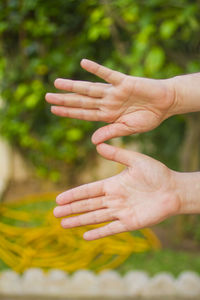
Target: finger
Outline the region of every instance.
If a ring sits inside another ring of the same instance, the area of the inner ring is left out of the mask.
[[[106,119],[106,117],[104,113],[99,110],[91,109],[87,109],[75,108],[69,107],[67,108],[63,106],[51,106],[51,112],[56,115],[58,116],[65,117],[73,118],[82,120],[93,121],[105,121]]]
[[[101,209],[95,211],[86,213],[81,215],[67,218],[62,220],[61,223],[62,227],[65,228],[70,228],[83,226],[88,225],[97,224],[105,222],[114,220],[115,219],[114,217],[109,215],[109,210],[107,209]]]
[[[137,159],[138,157],[138,153],[119,148],[106,144],[102,143],[102,144],[97,145],[97,150],[100,155],[101,155],[105,158],[122,164],[127,166],[131,166]]]
[[[103,180],[92,183],[83,185],[69,190],[58,195],[56,199],[57,204],[61,205],[73,202],[79,200],[97,197],[99,196],[103,196],[104,194],[103,185],[104,187],[104,180]]]
[[[124,136],[129,135],[134,133],[124,124],[117,123],[113,123],[102,127],[95,131],[92,137],[92,141],[94,144],[98,144],[108,140],[112,138]]]
[[[105,90],[111,85],[100,83],[95,83],[84,81],[75,81],[77,80],[63,79],[59,78],[55,80],[54,84],[57,89],[64,90],[66,91],[80,94],[93,97],[104,97],[105,93]]]
[[[57,217],[64,217],[73,214],[77,214],[92,211],[100,209],[105,208],[105,202],[106,198],[104,197],[98,197],[94,198],[85,200],[78,201],[61,206],[56,207],[54,210],[54,216]]]
[[[101,99],[93,98],[82,95],[74,94],[75,93],[63,94],[51,93],[47,93],[45,97],[46,101],[51,104],[59,105],[61,106],[78,108],[91,109],[96,109],[98,108],[101,101]]]
[[[102,238],[108,236],[120,233],[127,231],[123,224],[120,221],[116,220],[118,221],[114,221],[106,225],[89,231],[85,233],[84,234],[84,239],[89,241],[90,240],[94,240]]]
[[[112,70],[97,63],[90,60],[84,59],[81,62],[81,66],[86,70],[91,73],[114,85],[121,83],[121,82],[125,77],[125,75],[119,72]]]

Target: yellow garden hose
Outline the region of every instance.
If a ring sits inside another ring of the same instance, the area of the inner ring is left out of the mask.
[[[63,270],[70,273],[82,269],[89,269],[97,272],[106,269],[114,269],[124,262],[130,255],[136,252],[144,252],[153,249],[159,249],[161,246],[159,240],[150,229],[141,229],[135,237],[132,233],[124,233],[98,240],[89,242],[85,241],[82,237],[84,232],[92,228],[100,226],[87,226],[83,228],[79,228],[64,230],[60,225],[60,221],[53,216],[52,211],[54,204],[55,194],[47,194],[39,196],[32,196],[13,203],[1,204],[0,209],[0,259],[10,268],[19,273],[24,271],[29,268],[41,268],[45,270],[54,268]]]

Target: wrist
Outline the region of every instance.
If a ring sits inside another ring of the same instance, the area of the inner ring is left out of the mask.
[[[166,97],[166,102],[168,103],[168,107],[166,111],[166,113],[164,119],[166,119],[172,116],[177,114],[177,112],[179,105],[178,100],[179,102],[178,96],[177,98],[176,81],[175,77],[166,79],[163,80],[166,87],[166,92],[167,90]]]
[[[171,100],[167,114],[166,119],[169,117],[176,115],[180,113],[181,104],[179,103],[181,102],[180,98],[178,94],[177,86],[178,76],[176,77],[174,77],[166,79],[166,83],[170,92],[171,96]]]
[[[182,75],[173,77],[169,79],[167,79],[170,86],[173,91],[174,99],[173,98],[173,103],[169,110],[169,116],[180,114],[183,114],[191,112],[195,112],[200,111],[200,87],[199,89],[200,81],[200,73],[193,73],[195,74]]]
[[[174,192],[175,198],[177,198],[179,202],[179,210],[178,208],[177,214],[199,214],[200,212],[200,172],[184,173],[172,171],[174,172]]]

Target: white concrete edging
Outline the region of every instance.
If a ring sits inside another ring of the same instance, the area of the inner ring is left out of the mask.
[[[59,270],[52,270],[46,273],[39,269],[29,269],[22,274],[21,276],[12,271],[5,271],[0,274],[0,295],[12,295],[21,296],[28,295],[39,296],[78,297],[141,297],[145,298],[165,296],[182,297],[198,297],[200,300],[200,276],[193,272],[189,271],[182,272],[178,278],[174,278],[170,273],[160,273],[150,278],[147,273],[140,271],[131,271],[122,277],[116,271],[104,271],[96,275],[90,271],[84,270],[78,271],[71,276],[64,272]]]

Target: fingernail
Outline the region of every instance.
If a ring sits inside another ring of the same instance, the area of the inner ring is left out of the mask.
[[[51,112],[55,111],[53,112],[55,112],[57,108],[57,106],[51,106]]]
[[[62,200],[62,194],[59,194],[56,198],[56,203],[61,204]]]
[[[60,211],[60,207],[55,207],[53,211],[54,216],[57,217]]]
[[[86,231],[83,235],[83,238],[87,240],[88,236],[88,233]]]
[[[83,62],[88,62],[90,60],[86,58],[84,58],[81,60],[81,64]]]
[[[91,142],[92,140],[92,143],[96,145],[97,143],[98,145],[98,139],[97,139],[95,134],[93,134],[92,137]]]
[[[57,78],[56,80],[55,78],[54,85],[60,80],[62,80],[62,78]]]
[[[69,220],[67,219],[62,219],[61,224],[62,227],[65,228],[69,226],[70,224]]]
[[[52,93],[46,93],[45,97],[46,96],[50,96],[54,94]]]
[[[83,238],[88,241],[92,241],[93,239],[91,236],[90,232],[86,232],[83,234]]]

